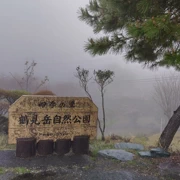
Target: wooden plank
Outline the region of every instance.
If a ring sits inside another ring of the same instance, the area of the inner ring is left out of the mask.
[[[9,109],[8,144],[15,144],[17,138],[26,137],[33,137],[37,139],[37,141],[41,140],[52,139],[55,141],[57,139],[73,139],[74,136],[81,135],[89,135],[91,139],[96,138],[97,134],[97,125],[98,109],[94,103],[90,99],[86,97],[59,97],[53,96],[31,95],[24,95],[17,100]]]

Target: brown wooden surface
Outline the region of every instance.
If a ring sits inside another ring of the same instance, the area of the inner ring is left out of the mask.
[[[78,154],[88,154],[89,152],[89,136],[85,136],[84,135],[80,136],[75,136],[73,140],[72,147],[73,153]]]
[[[57,141],[56,139],[55,146],[55,152],[60,155],[65,155],[63,154],[69,153],[71,146],[71,142],[72,144],[71,139],[58,139]]]
[[[19,138],[17,139],[16,150],[16,156],[18,157],[25,158],[35,156],[36,152],[36,139],[34,138]]]
[[[48,155],[53,153],[54,149],[54,144],[53,140],[40,140],[36,145],[38,155],[42,155],[43,156]]]
[[[37,141],[45,139],[52,139],[55,141],[58,139],[70,139],[72,140],[74,136],[81,135],[89,135],[91,139],[95,139],[97,135],[97,124],[98,108],[92,102],[89,98],[83,97],[59,97],[53,96],[31,95],[25,95],[20,98],[13,104],[10,106],[9,110],[8,143],[11,144],[16,144],[16,138],[33,137],[37,139]]]

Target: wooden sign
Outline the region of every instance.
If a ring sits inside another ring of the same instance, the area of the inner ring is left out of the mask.
[[[38,140],[43,139],[54,139],[52,140],[61,139],[65,139],[69,138],[73,139],[74,136],[81,135],[89,135],[91,139],[96,138],[97,134],[97,126],[98,108],[89,98],[85,97],[58,97],[54,96],[32,95],[22,95],[16,102],[10,106],[9,111],[8,141],[9,144],[16,144],[16,138],[27,137],[34,137]]]

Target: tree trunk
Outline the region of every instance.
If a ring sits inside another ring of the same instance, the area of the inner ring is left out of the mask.
[[[104,95],[103,90],[101,91],[102,97],[102,105],[103,119],[103,132],[105,132],[106,123],[105,118],[105,113],[104,100]]]
[[[100,133],[102,134],[101,140],[104,141],[105,141],[105,137],[104,132]]]
[[[180,126],[180,105],[177,110],[176,110],[166,126],[161,135],[159,139],[159,145],[166,150],[167,150],[171,143],[177,131]]]
[[[97,119],[98,123],[100,132],[101,132],[101,136],[103,136],[103,131],[101,125],[101,123],[98,117]]]
[[[101,131],[102,135],[102,141],[106,140],[105,139],[105,131],[106,125],[106,121],[105,117],[106,119],[105,114],[104,100],[104,95],[103,88],[101,90],[102,106],[103,118],[103,122],[102,133]]]

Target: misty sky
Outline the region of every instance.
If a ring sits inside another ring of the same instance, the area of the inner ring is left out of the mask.
[[[43,76],[47,75],[51,81],[69,81],[74,79],[75,68],[79,65],[91,70],[96,69],[112,68],[116,74],[123,69],[126,69],[128,73],[136,73],[145,77],[151,77],[151,75],[155,73],[147,69],[143,70],[141,65],[133,64],[130,63],[126,64],[124,58],[120,55],[116,56],[110,55],[93,57],[83,51],[83,47],[88,37],[94,37],[92,29],[87,25],[79,20],[77,12],[80,7],[84,7],[90,0],[10,0],[0,0],[0,10],[1,14],[0,19],[1,26],[0,31],[0,35],[1,39],[0,44],[0,74],[9,74],[9,72],[16,73],[23,73],[24,63],[27,60],[34,60],[39,64],[36,68],[36,75]],[[121,76],[122,79],[126,79],[126,73],[123,77]]]

